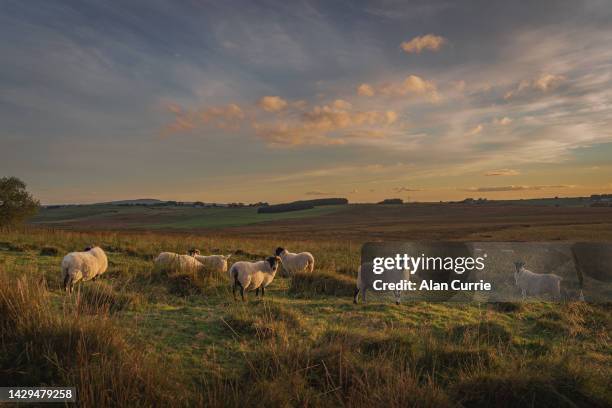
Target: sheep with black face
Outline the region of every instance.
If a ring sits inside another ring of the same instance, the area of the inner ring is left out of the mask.
[[[240,261],[233,264],[229,271],[230,280],[233,282],[232,290],[235,301],[236,299],[236,289],[240,288],[241,299],[245,302],[246,298],[244,292],[250,290],[256,290],[256,296],[259,296],[259,290],[261,287],[262,297],[264,296],[265,289],[273,280],[280,264],[281,260],[278,256],[274,257],[269,257],[264,260],[256,262]]]

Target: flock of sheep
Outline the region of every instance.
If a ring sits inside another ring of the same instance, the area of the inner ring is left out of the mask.
[[[273,280],[281,263],[289,275],[302,272],[312,272],[314,268],[314,257],[310,252],[294,253],[290,252],[286,249],[280,247],[275,250],[275,256],[271,256],[261,261],[253,262],[243,261],[235,262],[229,269],[229,277],[233,284],[232,289],[234,297],[236,299],[236,290],[240,288],[240,294],[243,301],[245,300],[245,291],[255,290],[258,297],[260,289],[263,298],[265,289]],[[106,271],[108,264],[107,256],[100,247],[87,247],[83,252],[71,252],[64,257],[61,264],[64,290],[71,293],[75,284],[81,281],[95,280]],[[188,254],[179,254],[171,252],[162,252],[154,260],[155,267],[162,269],[171,269],[175,271],[193,272],[204,271],[221,274],[228,272],[228,261],[232,255],[216,255],[202,256],[198,249],[191,249]]]
[[[304,272],[312,272],[314,268],[314,257],[310,252],[293,253],[279,246],[275,251],[275,255],[256,262],[240,261],[233,264],[229,270],[229,277],[232,283],[232,291],[235,299],[238,288],[242,299],[245,300],[245,291],[255,290],[258,297],[260,289],[263,298],[267,286],[272,282],[281,263],[289,275]],[[107,256],[102,249],[97,247],[87,247],[83,252],[71,252],[63,258],[61,265],[64,289],[70,294],[75,284],[81,281],[95,280],[106,271],[108,264]],[[159,268],[170,268],[176,271],[198,271],[205,270],[209,272],[222,274],[228,272],[228,261],[232,255],[219,255],[201,256],[199,250],[193,248],[187,255],[168,252],[162,252],[154,260],[155,266]],[[556,300],[561,298],[561,289],[560,285],[562,278],[553,274],[538,274],[526,269],[523,262],[516,262],[514,274],[515,284],[521,291],[523,298],[529,296],[549,295]],[[358,293],[362,292],[362,301],[366,301],[366,290],[368,283],[362,275],[362,268],[368,265],[364,264],[359,269],[353,303],[357,303]],[[405,278],[405,271],[400,271],[398,278]],[[399,293],[396,293],[396,303],[399,303]]]

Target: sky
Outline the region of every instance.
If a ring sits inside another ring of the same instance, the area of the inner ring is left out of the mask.
[[[612,192],[612,8],[608,1],[248,1],[104,1],[2,0],[0,10],[0,176],[18,176],[44,204],[87,203],[136,198],[215,202],[276,202],[325,197],[346,197],[352,202],[369,202],[398,197],[408,201],[432,201],[482,197],[496,199],[586,195]]]

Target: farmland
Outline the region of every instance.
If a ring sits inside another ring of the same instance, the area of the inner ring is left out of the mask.
[[[421,205],[356,205],[314,208],[303,213],[271,214],[259,219],[252,209],[185,209],[152,210],[135,207],[44,211],[30,227],[0,232],[0,309],[3,315],[0,381],[5,384],[75,384],[82,394],[82,405],[179,406],[445,406],[610,406],[612,402],[609,386],[612,363],[610,340],[612,324],[609,304],[565,303],[452,304],[415,302],[396,305],[384,297],[371,298],[368,305],[352,305],[352,296],[361,243],[369,240],[422,239],[517,240],[612,240],[612,212],[609,208],[502,206]],[[251,293],[246,303],[233,301],[226,276],[180,274],[155,270],[151,260],[162,250],[184,253],[193,246],[207,253],[234,253],[232,260],[257,260],[272,253],[277,246],[313,253],[317,262],[313,276],[276,277],[262,302]],[[64,253],[94,243],[103,247],[109,255],[109,271],[98,281],[81,285],[71,298],[62,294],[59,264]],[[149,218],[145,211],[157,211]]]

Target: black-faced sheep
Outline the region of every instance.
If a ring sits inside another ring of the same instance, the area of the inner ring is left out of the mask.
[[[84,281],[94,280],[106,271],[108,266],[108,261],[106,255],[102,249],[97,247],[87,247],[83,252],[71,252],[64,257],[61,264],[63,279],[63,287],[68,293],[72,292],[74,284]]]
[[[246,298],[244,292],[250,290],[256,290],[256,296],[258,296],[260,287],[262,292],[262,298],[264,295],[265,289],[273,280],[278,269],[281,259],[278,257],[269,257],[264,260],[256,262],[240,261],[233,264],[229,271],[230,280],[233,282],[232,291],[235,301],[236,299],[236,289],[240,286],[240,292],[243,302]]]

